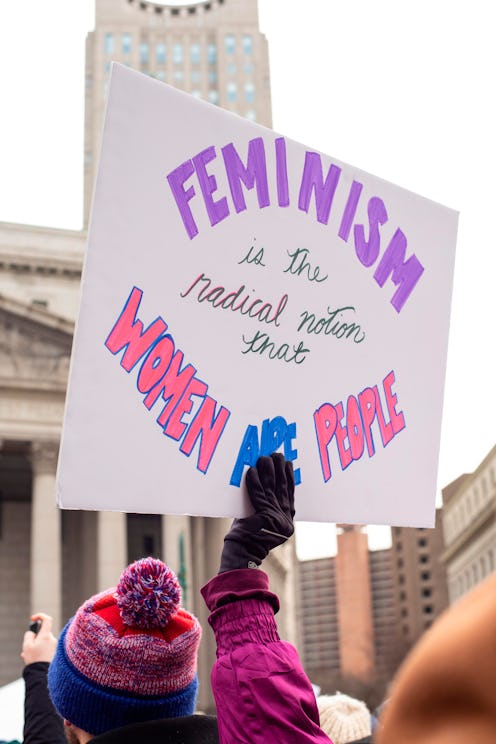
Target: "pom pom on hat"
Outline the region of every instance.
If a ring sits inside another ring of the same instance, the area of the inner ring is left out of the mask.
[[[144,558],[128,566],[123,572],[116,589],[116,600],[123,621],[129,626],[144,629],[160,628],[166,626],[169,620],[179,609],[181,597],[180,585],[174,572],[161,561],[153,558]]]

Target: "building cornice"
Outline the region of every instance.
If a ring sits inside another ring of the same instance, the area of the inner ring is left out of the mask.
[[[466,549],[467,545],[471,542],[484,530],[492,523],[496,522],[496,503],[492,499],[462,531],[451,544],[447,546],[445,550],[440,557],[442,563],[446,564],[459,554],[462,551]]]
[[[201,0],[198,2],[186,3],[182,5],[177,5],[165,2],[161,3],[154,2],[147,0],[128,0],[129,4],[140,9],[141,11],[174,16],[183,16],[196,14],[198,12],[208,12],[216,9],[225,4],[226,0]]]
[[[75,323],[61,316],[56,315],[45,309],[32,305],[27,304],[4,295],[0,294],[0,310],[11,315],[39,324],[51,330],[60,332],[68,336],[72,337],[74,333]]]

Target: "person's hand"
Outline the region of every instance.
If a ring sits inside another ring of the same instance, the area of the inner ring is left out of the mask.
[[[245,478],[249,497],[255,513],[248,517],[234,520],[232,527],[224,540],[224,546],[221,558],[220,573],[229,570],[259,566],[271,549],[285,542],[294,532],[293,520],[294,514],[294,478],[292,462],[286,462],[282,454],[276,452],[269,457],[259,457],[255,467],[250,467]]]
[[[42,623],[39,631],[36,635],[33,631],[28,630],[24,635],[22,650],[20,655],[26,665],[37,662],[51,662],[54,656],[57,644],[57,640],[52,633],[52,619],[49,615],[42,613],[36,613],[31,618],[32,622],[38,620]]]

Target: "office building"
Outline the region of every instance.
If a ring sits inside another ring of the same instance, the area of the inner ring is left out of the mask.
[[[402,637],[408,646],[413,645],[448,605],[448,596],[445,567],[440,559],[444,549],[441,512],[438,508],[436,512],[435,529],[393,527],[392,532],[392,554],[395,591]]]
[[[299,622],[303,663],[312,680],[330,693],[337,688],[349,689],[349,684],[358,683],[365,687],[375,684],[383,689],[404,656],[404,644],[398,630],[398,610],[395,597],[391,550],[369,551],[366,534],[362,528],[341,525],[338,534],[338,556],[299,562],[299,593],[300,601]]]
[[[442,559],[447,575],[450,604],[454,602],[469,591],[495,569],[496,565],[496,445],[482,461],[473,473],[462,475],[442,490],[443,504],[443,523],[445,548]]]
[[[208,677],[216,650],[198,588],[217,572],[220,550],[230,520],[100,512],[60,511],[55,508],[55,475],[74,326],[78,307],[80,282],[87,231],[72,231],[2,223],[0,227],[0,560],[0,685],[20,676],[19,646],[31,612],[43,610],[54,616],[56,632],[86,596],[116,583],[125,563],[145,554],[159,555],[180,573],[185,605],[199,617],[204,629],[199,665],[201,683],[199,704],[205,711],[213,708]],[[130,0],[96,0],[96,24],[87,41],[85,97],[85,226],[88,218],[102,129],[106,87],[112,61],[118,61],[260,123],[270,125],[270,91],[266,40],[258,29],[257,0],[215,0],[190,4],[181,8]],[[294,547],[292,541],[266,561],[272,584],[286,609],[278,616],[281,636],[294,641],[296,637],[293,582]]]

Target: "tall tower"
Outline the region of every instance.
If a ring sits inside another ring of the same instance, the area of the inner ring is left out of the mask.
[[[371,678],[374,668],[374,637],[368,545],[367,535],[361,526],[341,524],[337,526],[336,589],[337,598],[341,672],[343,676],[367,682]]]
[[[180,7],[140,0],[96,0],[95,30],[88,34],[86,51],[85,146],[84,162],[85,174],[84,220],[87,225],[90,210],[92,189],[96,171],[105,106],[105,98],[112,60],[119,62],[265,126],[271,127],[271,107],[267,39],[259,32],[257,0],[215,0],[185,4]]]

